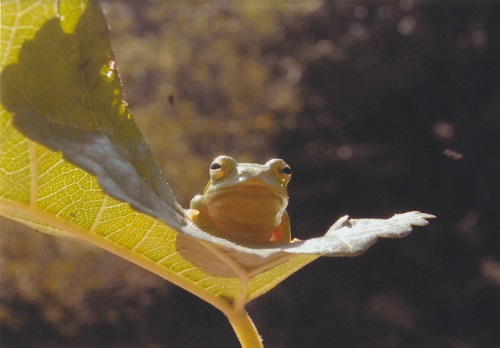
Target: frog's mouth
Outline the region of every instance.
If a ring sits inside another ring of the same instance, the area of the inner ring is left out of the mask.
[[[288,201],[288,194],[279,187],[271,186],[264,182],[256,180],[251,181],[247,181],[223,188],[220,188],[209,194],[211,201],[220,199],[230,201],[234,199],[248,200],[248,203],[256,203],[260,200],[269,200]]]

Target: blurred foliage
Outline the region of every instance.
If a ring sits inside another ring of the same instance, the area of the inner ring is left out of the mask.
[[[107,325],[112,326],[122,326],[130,322],[136,322],[155,294],[166,294],[167,290],[162,279],[141,269],[137,266],[87,244],[52,237],[39,233],[34,233],[25,227],[2,217],[0,221],[1,231],[0,246],[1,254],[0,265],[1,269],[0,288],[0,345],[16,342],[15,333],[21,333],[27,330],[34,335],[70,337],[80,332],[83,328]],[[23,340],[19,345],[26,346]]]
[[[400,241],[382,242],[363,256],[353,259],[319,260],[249,307],[268,347],[328,347],[332,341],[339,347],[495,347],[500,345],[500,179],[500,5],[493,1],[398,0],[288,1],[151,1],[104,1],[127,101],[176,195],[185,207],[192,196],[203,191],[211,158],[223,152],[242,161],[263,161],[275,156],[284,157],[294,170],[289,211],[296,237],[303,238],[321,234],[340,214],[348,213],[354,217],[384,216],[416,208],[439,216],[425,231]],[[54,347],[54,342],[107,342],[119,346],[225,346],[237,344],[226,322],[203,303],[113,256],[79,244],[17,230],[22,228],[1,220],[0,248],[1,262],[0,323],[6,342],[25,343],[30,338]],[[167,145],[163,139],[176,139]]]
[[[280,110],[284,113],[293,113],[299,104],[294,101],[294,83],[271,76],[269,56],[262,54],[263,42],[279,40],[283,34],[279,17],[304,14],[317,8],[319,1],[301,2],[275,1],[267,3],[258,1],[240,2],[182,1],[116,2],[103,3],[111,26],[112,38],[127,100],[146,136],[160,165],[182,204],[186,207],[193,195],[202,191],[208,178],[208,166],[212,158],[220,154],[235,156],[240,161],[265,161],[275,153],[270,146],[273,137],[279,129],[275,111]],[[169,144],[164,144],[167,138],[174,140]]]

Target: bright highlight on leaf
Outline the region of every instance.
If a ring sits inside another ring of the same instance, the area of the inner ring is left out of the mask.
[[[254,245],[239,244],[207,234],[192,224],[176,200],[153,159],[149,148],[127,108],[111,48],[107,26],[100,7],[93,1],[59,1],[43,2],[2,1],[2,45],[0,130],[0,214],[47,233],[89,242],[131,261],[190,291],[221,310],[229,317],[243,345],[259,343],[251,334],[248,338],[242,332],[253,328],[243,309],[246,303],[267,292],[296,271],[320,256],[347,256],[361,254],[380,237],[389,238],[402,237],[411,231],[412,226],[424,226],[432,215],[414,212],[397,215],[387,220],[342,218],[330,228],[324,236],[294,243],[277,243]],[[21,24],[30,22],[29,30],[20,30]]]

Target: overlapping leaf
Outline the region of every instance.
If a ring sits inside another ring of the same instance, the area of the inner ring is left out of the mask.
[[[399,215],[387,220],[351,220],[344,216],[324,236],[292,244],[240,245],[204,233],[189,222],[155,164],[148,146],[132,118],[123,97],[105,20],[99,7],[94,1],[61,0],[55,2],[2,1],[2,52],[0,134],[0,214],[22,222],[44,232],[90,242],[138,264],[213,303],[215,298],[231,298],[240,306],[266,292],[297,270],[320,256],[344,256],[362,253],[380,237],[400,237],[410,232],[412,225],[425,225],[431,215],[414,212]]]

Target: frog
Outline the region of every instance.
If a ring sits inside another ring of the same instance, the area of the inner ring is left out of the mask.
[[[210,166],[209,172],[210,178],[204,190],[202,195],[197,195],[191,200],[187,215],[194,224],[206,233],[238,243],[248,243],[252,244],[274,242],[291,243],[290,219],[286,209],[289,199],[287,187],[292,175],[290,166],[283,159],[271,159],[264,164],[252,163],[239,163],[232,157],[225,155],[220,155],[214,159]]]

